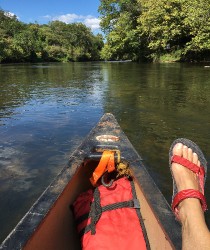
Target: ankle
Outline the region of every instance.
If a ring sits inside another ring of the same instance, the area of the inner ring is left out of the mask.
[[[179,204],[178,208],[179,212],[179,218],[182,225],[186,225],[185,224],[190,222],[192,223],[198,220],[202,219],[202,216],[204,219],[204,214],[202,210],[201,204],[199,200],[195,198],[189,198],[184,200]]]

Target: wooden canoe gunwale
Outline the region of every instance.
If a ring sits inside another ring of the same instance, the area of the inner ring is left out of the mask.
[[[98,123],[95,128],[94,127],[83,142],[71,156],[67,164],[60,173],[44,192],[9,235],[0,246],[0,249],[22,249],[31,237],[42,225],[42,223],[57,201],[67,185],[73,178],[79,167],[80,167],[87,155],[91,154],[94,147],[101,144],[106,145],[116,145],[120,148],[121,154],[130,164],[131,169],[135,177],[137,183],[145,197],[162,229],[165,233],[168,240],[174,249],[181,249],[182,242],[181,239],[181,228],[179,224],[175,219],[170,207],[162,194],[147,171],[144,165],[143,160],[133,147],[132,145],[122,130],[112,114],[105,114]],[[109,141],[105,142],[100,142],[96,140],[96,137],[100,136],[108,134],[121,138],[120,139],[112,142]]]

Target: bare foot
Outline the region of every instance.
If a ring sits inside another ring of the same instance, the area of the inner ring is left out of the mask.
[[[172,169],[173,175],[175,179],[177,185],[178,191],[184,190],[187,189],[191,189],[200,190],[198,179],[195,173],[192,172],[192,171],[181,165],[176,163],[172,163]],[[182,157],[192,162],[198,166],[200,167],[200,162],[196,153],[192,152],[192,150],[193,149],[189,148],[181,143],[178,143],[174,146],[173,151],[173,155],[177,155]]]
[[[183,166],[177,163],[172,163],[172,172],[177,186],[178,192],[184,190],[188,189],[192,189],[201,191],[200,188],[198,178],[195,173]],[[190,198],[183,200],[178,206],[179,213],[179,217],[182,224],[186,219],[186,216],[190,215],[190,211],[195,208],[201,210],[201,205],[199,200],[195,198]],[[173,155],[177,155],[182,157],[192,162],[198,166],[200,167],[200,162],[196,153],[192,152],[192,149],[186,146],[181,143],[178,143],[174,146],[173,151]]]
[[[204,213],[199,199],[195,198],[186,198],[179,203],[178,208],[179,219],[182,225],[182,250],[200,249],[205,250],[210,250],[210,235],[209,231],[205,222]],[[183,190],[192,189],[201,191],[201,189],[197,175],[193,172],[187,168],[177,163],[172,163],[171,170],[178,190],[178,192]],[[196,153],[192,152],[192,149],[186,146],[181,143],[176,143],[172,150],[172,154],[180,156],[195,164],[200,168],[201,164]]]

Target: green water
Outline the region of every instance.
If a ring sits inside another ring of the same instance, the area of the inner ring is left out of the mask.
[[[146,64],[102,62],[98,63],[68,63],[0,65],[0,223],[1,227],[0,240],[1,242],[5,237],[64,166],[70,153],[76,148],[91,129],[105,112],[110,112],[114,114],[122,128],[144,160],[149,172],[168,201],[171,202],[172,182],[168,165],[168,150],[172,141],[178,137],[184,137],[194,140],[202,149],[208,161],[210,161],[210,73],[210,69],[201,64]],[[210,207],[210,177],[207,177],[206,196]],[[210,226],[210,213],[206,212],[206,218]]]

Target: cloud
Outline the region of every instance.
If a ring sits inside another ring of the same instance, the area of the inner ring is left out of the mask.
[[[84,18],[83,16],[74,14],[65,14],[67,15],[62,15],[53,17],[53,20],[57,20],[67,23],[77,22],[83,20]]]
[[[4,15],[10,18],[16,17],[18,19],[20,18],[13,13],[11,12],[4,12]]]
[[[89,27],[93,30],[101,28],[100,27],[100,19],[98,18],[90,17],[92,18],[87,18],[84,20],[84,24]]]
[[[96,30],[100,28],[100,19],[90,15],[85,16],[81,15],[79,15],[72,13],[74,14],[68,14],[56,16],[53,16],[47,15],[43,17],[47,19],[50,21],[57,21],[55,20],[61,21],[65,23],[70,24],[68,23],[80,22],[84,23],[87,27],[91,28],[91,30]]]

